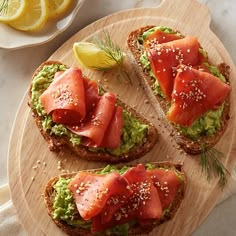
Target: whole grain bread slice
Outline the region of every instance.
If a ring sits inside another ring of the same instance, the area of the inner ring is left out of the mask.
[[[196,140],[192,140],[191,138],[187,137],[182,134],[177,126],[168,122],[165,116],[169,108],[167,101],[157,94],[155,94],[152,87],[154,83],[153,79],[150,77],[148,72],[141,63],[140,60],[141,55],[143,54],[145,50],[140,41],[142,34],[146,31],[154,27],[154,25],[149,25],[133,31],[129,34],[127,41],[127,46],[130,52],[128,55],[133,65],[134,69],[140,80],[142,85],[148,96],[156,112],[159,116],[163,122],[168,131],[175,140],[178,145],[186,152],[190,154],[200,154],[202,150],[202,143],[206,147],[210,147],[215,145],[222,136],[227,126],[228,122],[230,118],[230,97],[226,97],[223,113],[221,119],[221,128],[213,135],[209,136],[205,135],[200,137]],[[227,83],[229,83],[230,68],[226,63],[222,63],[217,66],[221,74],[225,76]]]
[[[92,151],[92,149],[82,145],[73,145],[70,141],[68,136],[64,135],[60,137],[50,133],[51,132],[47,130],[45,131],[42,126],[42,117],[37,113],[32,104],[31,98],[32,92],[32,83],[28,92],[29,97],[28,104],[32,111],[32,115],[36,124],[45,140],[46,140],[51,151],[59,152],[63,151],[72,152],[80,157],[90,160],[96,161],[100,161],[114,163],[129,161],[136,159],[144,155],[150,151],[157,142],[158,134],[156,127],[143,116],[134,109],[129,106],[123,102],[117,97],[117,103],[121,106],[126,110],[131,113],[132,117],[138,120],[142,123],[148,125],[148,130],[142,142],[129,150],[130,151],[119,156],[114,155],[108,152],[100,151],[101,150]],[[43,67],[47,65],[58,64],[63,64],[58,61],[46,61],[38,67],[34,74],[33,73],[33,78],[41,71]]]
[[[180,206],[180,205],[183,200],[185,195],[186,183],[186,179],[182,164],[176,164],[169,162],[152,162],[151,164],[155,165],[156,168],[174,169],[178,171],[178,176],[182,179],[182,183],[179,188],[177,194],[175,198],[171,204],[169,210],[165,214],[160,220],[155,220],[151,221],[147,224],[142,226],[137,223],[132,226],[129,230],[129,235],[137,235],[150,232],[157,226],[167,221],[172,219],[175,215]],[[55,196],[55,189],[53,188],[54,184],[58,181],[60,177],[68,179],[68,178],[72,178],[78,173],[66,173],[68,174],[63,174],[59,176],[54,177],[48,181],[45,187],[44,192],[44,200],[47,210],[48,214],[57,226],[67,233],[67,234],[72,236],[85,235],[93,235],[89,229],[85,229],[68,225],[63,221],[54,219],[53,214],[54,211],[53,204]],[[90,170],[85,171],[94,172],[102,169],[94,169]],[[122,168],[122,166],[119,167]]]

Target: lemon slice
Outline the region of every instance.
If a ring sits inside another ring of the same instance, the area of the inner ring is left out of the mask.
[[[9,23],[11,26],[19,30],[26,31],[32,31],[36,30],[40,28],[44,25],[48,18],[48,9],[47,0],[32,0],[28,1],[23,15],[22,15],[17,19]]]
[[[116,61],[115,61],[106,54],[106,52],[105,52],[96,46],[95,44],[87,42],[77,42],[73,44],[73,50],[76,58],[80,64],[91,69],[108,69],[116,65]]]
[[[48,10],[48,14],[50,18],[54,18],[58,17],[58,16],[66,11],[72,2],[71,0],[50,0],[49,3]]]
[[[22,15],[26,7],[26,1],[24,0],[10,0],[12,1],[6,0],[0,0],[0,21],[4,22],[8,22],[16,19]]]

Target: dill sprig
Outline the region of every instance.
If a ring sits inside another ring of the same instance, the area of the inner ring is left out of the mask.
[[[9,0],[3,0],[0,6],[0,14],[3,15],[7,13]]]
[[[125,76],[129,81],[132,85],[132,82],[128,73],[125,68],[124,63],[125,54],[118,45],[113,42],[110,35],[107,31],[103,31],[102,37],[95,37],[94,40],[95,45],[100,49],[105,52],[108,58],[114,61],[115,61],[118,66],[120,71],[119,75],[121,74],[125,74]],[[104,67],[100,67],[98,68],[94,68],[96,69],[104,71],[108,69]]]
[[[212,147],[208,147],[204,144],[202,144],[201,150],[201,161],[202,171],[205,172],[208,181],[211,179],[212,175],[213,174],[218,177],[219,177],[219,181],[218,184],[223,188],[227,183],[227,179],[226,174],[230,174],[228,170],[226,168],[222,163],[220,159],[224,158],[224,154],[216,149]]]

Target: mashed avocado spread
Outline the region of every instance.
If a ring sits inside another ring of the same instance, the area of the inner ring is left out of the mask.
[[[194,122],[191,127],[184,127],[178,126],[180,131],[186,136],[194,140],[198,139],[200,136],[205,135],[209,136],[215,134],[221,127],[221,118],[224,108],[224,103],[216,110],[211,110],[206,113],[201,117]],[[165,95],[164,95],[154,74],[151,68],[146,52],[144,51],[140,57],[140,61],[144,68],[149,74],[149,75],[153,81],[152,89],[153,89],[155,95],[158,95],[165,99]],[[161,30],[166,33],[174,34],[178,33],[176,34],[182,35],[175,31],[171,29],[166,27],[159,26],[149,29],[148,31],[144,32],[141,39],[139,39],[139,43],[143,44],[143,41],[151,34],[157,30]],[[217,77],[224,82],[226,82],[224,77],[215,66],[210,65],[209,63],[205,63],[205,64],[213,75]],[[207,57],[207,52],[202,48],[198,50],[204,55],[202,56]]]
[[[42,93],[46,90],[53,80],[54,76],[57,71],[63,71],[67,69],[65,65],[52,64],[50,65],[45,65],[41,71],[33,78],[31,93],[32,91],[31,99],[31,103],[33,107],[37,113],[41,118],[42,126],[44,131],[47,131],[56,136],[61,136],[65,135],[69,138],[73,145],[80,145],[81,141],[81,137],[73,133],[69,130],[63,125],[54,123],[52,119],[51,115],[47,115],[41,103],[39,98]],[[94,148],[90,148],[90,151],[101,151],[108,152],[116,156],[119,156],[127,152],[136,145],[142,142],[143,139],[146,135],[149,127],[145,124],[140,123],[137,119],[133,118],[129,112],[123,109],[123,126],[121,138],[121,142],[120,146],[116,149]]]

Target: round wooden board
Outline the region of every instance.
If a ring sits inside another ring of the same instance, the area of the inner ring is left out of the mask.
[[[9,181],[13,202],[16,208],[19,218],[29,235],[65,235],[62,231],[55,225],[48,215],[43,200],[42,193],[45,185],[50,178],[63,172],[57,169],[59,160],[62,162],[62,166],[65,171],[73,171],[104,166],[105,163],[90,162],[66,153],[60,155],[50,152],[45,141],[36,127],[27,104],[27,95],[26,93],[19,108],[11,136],[8,167],[9,173]],[[135,107],[155,124],[159,132],[159,140],[155,147],[145,156],[133,162],[170,160],[176,162],[183,162],[187,178],[187,183],[186,195],[174,219],[156,228],[150,235],[190,235],[203,221],[215,205],[218,199],[222,193],[217,184],[217,179],[213,179],[209,183],[201,172],[198,156],[189,156],[177,150],[176,145],[170,138],[163,125],[158,119],[151,105],[145,103],[147,97],[140,85],[130,63],[126,61],[126,65],[133,82],[133,86],[126,82],[118,81],[114,72],[106,73],[92,71],[82,68],[85,75],[91,78],[99,80],[110,90],[116,92],[122,100]],[[79,41],[91,41],[94,35],[100,35],[104,29],[109,32],[112,38],[116,42],[126,51],[125,43],[129,32],[143,26],[152,24],[168,26],[177,29],[184,34],[197,36],[202,46],[208,51],[210,60],[214,64],[227,61],[231,68],[231,85],[234,92],[236,84],[232,79],[236,75],[236,71],[228,53],[222,44],[212,32],[209,27],[210,21],[210,15],[207,8],[194,0],[186,0],[183,5],[182,0],[166,0],[157,8],[133,9],[108,16],[88,26],[76,34],[57,50],[49,59],[60,61],[70,66],[78,65],[73,54],[72,47],[73,43]],[[236,152],[236,145],[234,141],[235,127],[235,108],[234,95],[231,93],[231,117],[228,128],[216,147],[225,154],[224,164],[230,171],[235,163],[234,156]]]

